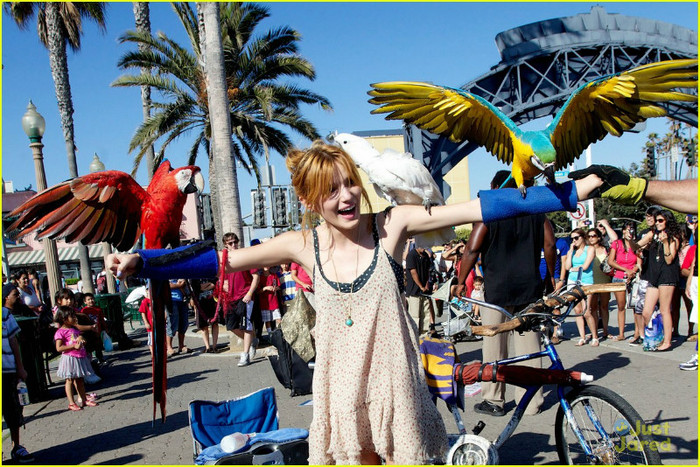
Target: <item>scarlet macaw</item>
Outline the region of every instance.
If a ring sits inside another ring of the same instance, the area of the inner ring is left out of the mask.
[[[370,103],[380,105],[371,113],[389,113],[385,119],[401,119],[427,131],[447,137],[454,142],[471,141],[481,146],[501,161],[512,165],[512,176],[524,197],[526,192],[524,180],[530,180],[544,171],[553,183],[553,171],[568,166],[591,144],[610,134],[618,136],[648,118],[664,116],[667,112],[656,103],[671,101],[697,102],[698,96],[673,90],[680,88],[696,89],[698,85],[698,59],[686,59],[657,62],[600,78],[581,86],[573,92],[545,130],[521,131],[511,119],[485,99],[463,90],[417,82],[388,82],[372,84]]]
[[[84,244],[91,244],[107,241],[120,251],[128,250],[136,243],[143,231],[145,239],[145,248],[154,249],[178,246],[182,212],[188,194],[203,189],[204,181],[198,166],[187,166],[172,170],[170,163],[166,160],[159,167],[145,191],[129,174],[118,171],[106,171],[85,175],[63,182],[37,194],[11,212],[9,217],[20,216],[8,228],[14,239],[36,231],[38,239],[49,238],[64,238],[69,243],[79,241]],[[162,418],[165,419],[165,399],[167,384],[165,345],[165,305],[170,306],[170,293],[167,281],[152,282],[154,329],[153,387],[154,395],[154,418],[156,404],[160,404]]]

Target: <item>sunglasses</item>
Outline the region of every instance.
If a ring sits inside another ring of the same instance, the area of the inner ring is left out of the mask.
[[[575,241],[581,238],[580,236],[571,236],[571,238],[574,242]]]
[[[238,245],[239,241],[237,240],[235,241],[226,242],[226,245],[230,246],[233,245]]]
[[[586,236],[589,238],[598,238],[598,236],[594,234],[590,234]]]
[[[655,219],[655,223],[665,223],[666,221],[666,220],[662,218],[660,219]]]

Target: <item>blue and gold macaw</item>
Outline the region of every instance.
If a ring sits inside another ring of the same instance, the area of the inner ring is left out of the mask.
[[[370,103],[380,105],[372,113],[388,113],[385,119],[399,119],[432,133],[447,137],[454,142],[470,141],[484,147],[501,161],[512,165],[512,176],[521,192],[526,195],[526,182],[543,172],[552,183],[554,178],[554,170],[568,166],[591,144],[610,134],[618,136],[648,118],[664,116],[666,112],[658,103],[673,101],[697,102],[699,96],[678,91],[683,88],[698,89],[698,63],[696,58],[653,63],[597,79],[576,89],[556,115],[553,121],[544,130],[526,131],[519,129],[511,119],[485,99],[463,90],[417,82],[388,82],[372,84]]]

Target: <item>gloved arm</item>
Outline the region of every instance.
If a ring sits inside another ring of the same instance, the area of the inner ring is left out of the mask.
[[[587,168],[571,172],[568,176],[574,180],[578,180],[592,174],[600,178],[603,183],[600,187],[594,190],[590,193],[590,197],[603,197],[620,204],[633,205],[637,204],[643,199],[646,194],[648,186],[648,180],[638,177],[632,177],[628,174],[617,167],[606,165],[592,165]]]

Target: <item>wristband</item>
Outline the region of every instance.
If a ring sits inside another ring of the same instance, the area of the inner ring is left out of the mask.
[[[484,223],[496,221],[519,216],[545,213],[564,210],[572,212],[576,211],[578,198],[574,181],[570,181],[562,184],[552,184],[544,186],[535,186],[527,189],[527,194],[524,199],[519,190],[512,188],[479,191],[478,195],[481,203],[482,218]]]
[[[218,270],[218,255],[213,241],[207,241],[172,249],[135,250],[142,260],[142,269],[135,275],[138,277],[164,280],[169,279],[188,279],[210,277],[216,277]]]

